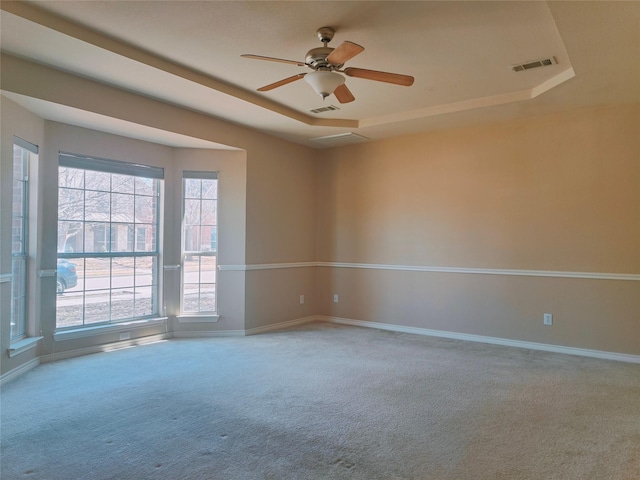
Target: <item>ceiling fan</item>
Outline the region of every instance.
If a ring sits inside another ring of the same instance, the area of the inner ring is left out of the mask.
[[[352,77],[389,83],[404,86],[411,86],[415,79],[411,76],[358,68],[349,67],[342,69],[346,62],[363,51],[364,47],[346,40],[335,49],[327,46],[334,36],[335,30],[330,27],[322,27],[317,32],[318,37],[324,46],[311,49],[307,53],[304,62],[250,54],[240,55],[245,58],[292,64],[299,66],[307,66],[314,72],[300,73],[268,85],[258,88],[257,91],[263,92],[268,91],[304,78],[311,86],[323,99],[333,93],[341,104],[351,102],[356,99],[346,85],[344,76],[339,73]]]

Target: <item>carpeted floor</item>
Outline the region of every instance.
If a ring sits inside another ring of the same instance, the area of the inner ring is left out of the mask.
[[[640,478],[640,365],[321,323],[314,323],[293,329],[248,337],[174,340],[42,365],[4,386],[1,393],[1,480],[25,479],[66,480],[339,479],[530,480],[630,480]]]

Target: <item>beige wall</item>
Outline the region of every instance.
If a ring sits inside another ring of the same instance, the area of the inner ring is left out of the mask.
[[[318,164],[317,255],[318,261],[389,265],[640,274],[640,109],[637,105],[592,109],[505,124],[412,136],[329,150]],[[636,354],[640,353],[640,284],[636,281],[526,277],[321,267],[319,272],[318,313],[330,316]],[[542,327],[542,314],[554,313],[554,326]],[[332,292],[341,295],[338,305],[331,302]]]
[[[267,142],[258,147],[261,153],[259,157],[249,152],[248,158],[247,189],[247,265],[282,264],[313,262],[315,258],[315,153],[306,148],[291,145],[284,149]],[[315,289],[315,269],[294,267],[269,270],[246,270],[246,326],[247,330],[306,317],[314,313]],[[299,295],[305,295],[305,303],[300,306]]]
[[[295,267],[247,271],[246,292],[246,329],[249,330],[294,320],[303,319],[316,314],[315,298],[317,294],[316,285],[315,267]],[[304,304],[300,304],[300,295],[304,295]]]

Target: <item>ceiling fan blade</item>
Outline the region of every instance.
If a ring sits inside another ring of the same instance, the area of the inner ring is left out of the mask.
[[[345,41],[331,52],[327,57],[326,61],[334,65],[341,65],[358,54],[364,51],[364,47],[349,41]]]
[[[353,77],[366,79],[406,86],[411,86],[414,82],[414,77],[406,75],[385,72],[358,68],[350,68],[352,67],[344,69],[344,73],[349,76]]]
[[[355,98],[351,92],[344,83],[337,87],[335,91],[333,92],[340,103],[347,103],[351,102],[355,100]]]
[[[279,81],[262,87],[256,90],[262,92],[268,91],[281,86],[291,83],[304,77],[307,73],[301,73],[303,74],[298,74],[284,79]]]
[[[282,59],[271,57],[262,56],[250,54],[242,54],[241,57],[245,58],[263,60],[283,63],[292,64],[299,66],[305,66],[305,63],[297,61]]]

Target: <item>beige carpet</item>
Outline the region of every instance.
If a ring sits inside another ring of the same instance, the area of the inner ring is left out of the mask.
[[[5,386],[1,393],[2,480],[198,479],[423,479],[446,480],[520,479],[543,480],[636,480],[640,478],[640,365],[320,323],[294,329],[249,337],[176,340],[42,365]]]

